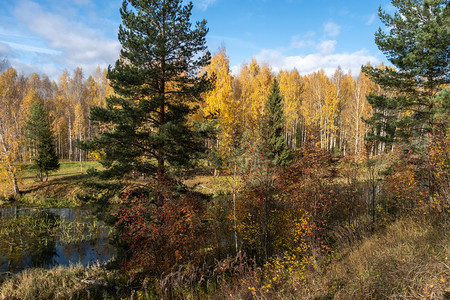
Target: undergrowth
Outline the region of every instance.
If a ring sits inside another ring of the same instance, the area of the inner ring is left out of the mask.
[[[169,277],[159,282],[160,294],[163,298],[194,299],[448,299],[450,295],[450,237],[445,231],[449,224],[437,224],[431,219],[404,217],[352,244],[342,243],[330,254],[319,257],[308,257],[297,259],[295,265],[291,257],[277,257],[260,268],[244,262],[243,258],[225,260],[216,264],[213,274],[225,269],[229,276],[219,276],[214,279],[203,278],[204,270],[196,270],[197,275],[187,276],[188,272],[185,268],[172,272]],[[176,287],[171,294],[167,294],[169,280],[171,288]]]

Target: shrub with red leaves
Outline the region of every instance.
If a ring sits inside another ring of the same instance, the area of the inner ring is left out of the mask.
[[[122,195],[122,206],[116,213],[116,227],[119,233],[118,240],[120,248],[124,250],[124,258],[122,262],[123,269],[131,273],[143,273],[157,275],[165,273],[178,264],[194,263],[199,262],[204,254],[205,245],[208,237],[209,225],[206,221],[207,215],[203,200],[199,194],[189,191],[176,191],[168,185],[150,187],[129,187]]]

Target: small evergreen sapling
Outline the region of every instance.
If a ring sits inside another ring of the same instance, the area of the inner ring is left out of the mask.
[[[29,141],[29,146],[33,160],[33,167],[38,170],[40,180],[43,181],[44,173],[48,181],[48,175],[50,171],[58,170],[60,166],[57,154],[55,148],[53,133],[50,126],[50,117],[43,107],[42,103],[38,100],[36,100],[31,107],[26,126],[26,135]]]

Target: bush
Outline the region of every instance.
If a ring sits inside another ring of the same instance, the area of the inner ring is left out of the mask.
[[[166,185],[165,186],[143,187],[129,187],[122,195],[122,204],[116,215],[116,227],[118,231],[118,244],[122,251],[122,263],[123,269],[131,274],[136,273],[157,276],[168,273],[175,265],[191,263],[199,263],[205,255],[206,243],[210,235],[210,231],[204,199],[197,193],[181,189],[177,191],[174,186]]]

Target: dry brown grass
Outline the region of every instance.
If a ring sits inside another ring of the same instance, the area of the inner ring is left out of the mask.
[[[302,294],[308,298],[312,296],[325,299],[442,299],[450,294],[450,238],[443,229],[449,224],[440,224],[444,227],[432,225],[430,221],[424,220],[417,221],[411,218],[403,218],[390,225],[384,230],[368,238],[358,245],[354,245],[337,254],[329,266],[324,269],[322,274],[310,274],[308,279],[309,293]]]
[[[190,187],[195,187],[195,190],[203,193],[210,194],[222,194],[231,193],[233,188],[233,177],[229,175],[222,175],[218,176],[208,175],[199,175],[192,178],[186,179],[183,183]]]
[[[41,268],[28,269],[6,280],[0,286],[0,300],[31,299],[104,299],[109,294],[114,293],[115,289],[111,282],[114,282],[114,274],[99,266],[94,266],[89,268],[85,268],[80,265],[69,267],[57,267],[50,269],[39,269]]]

